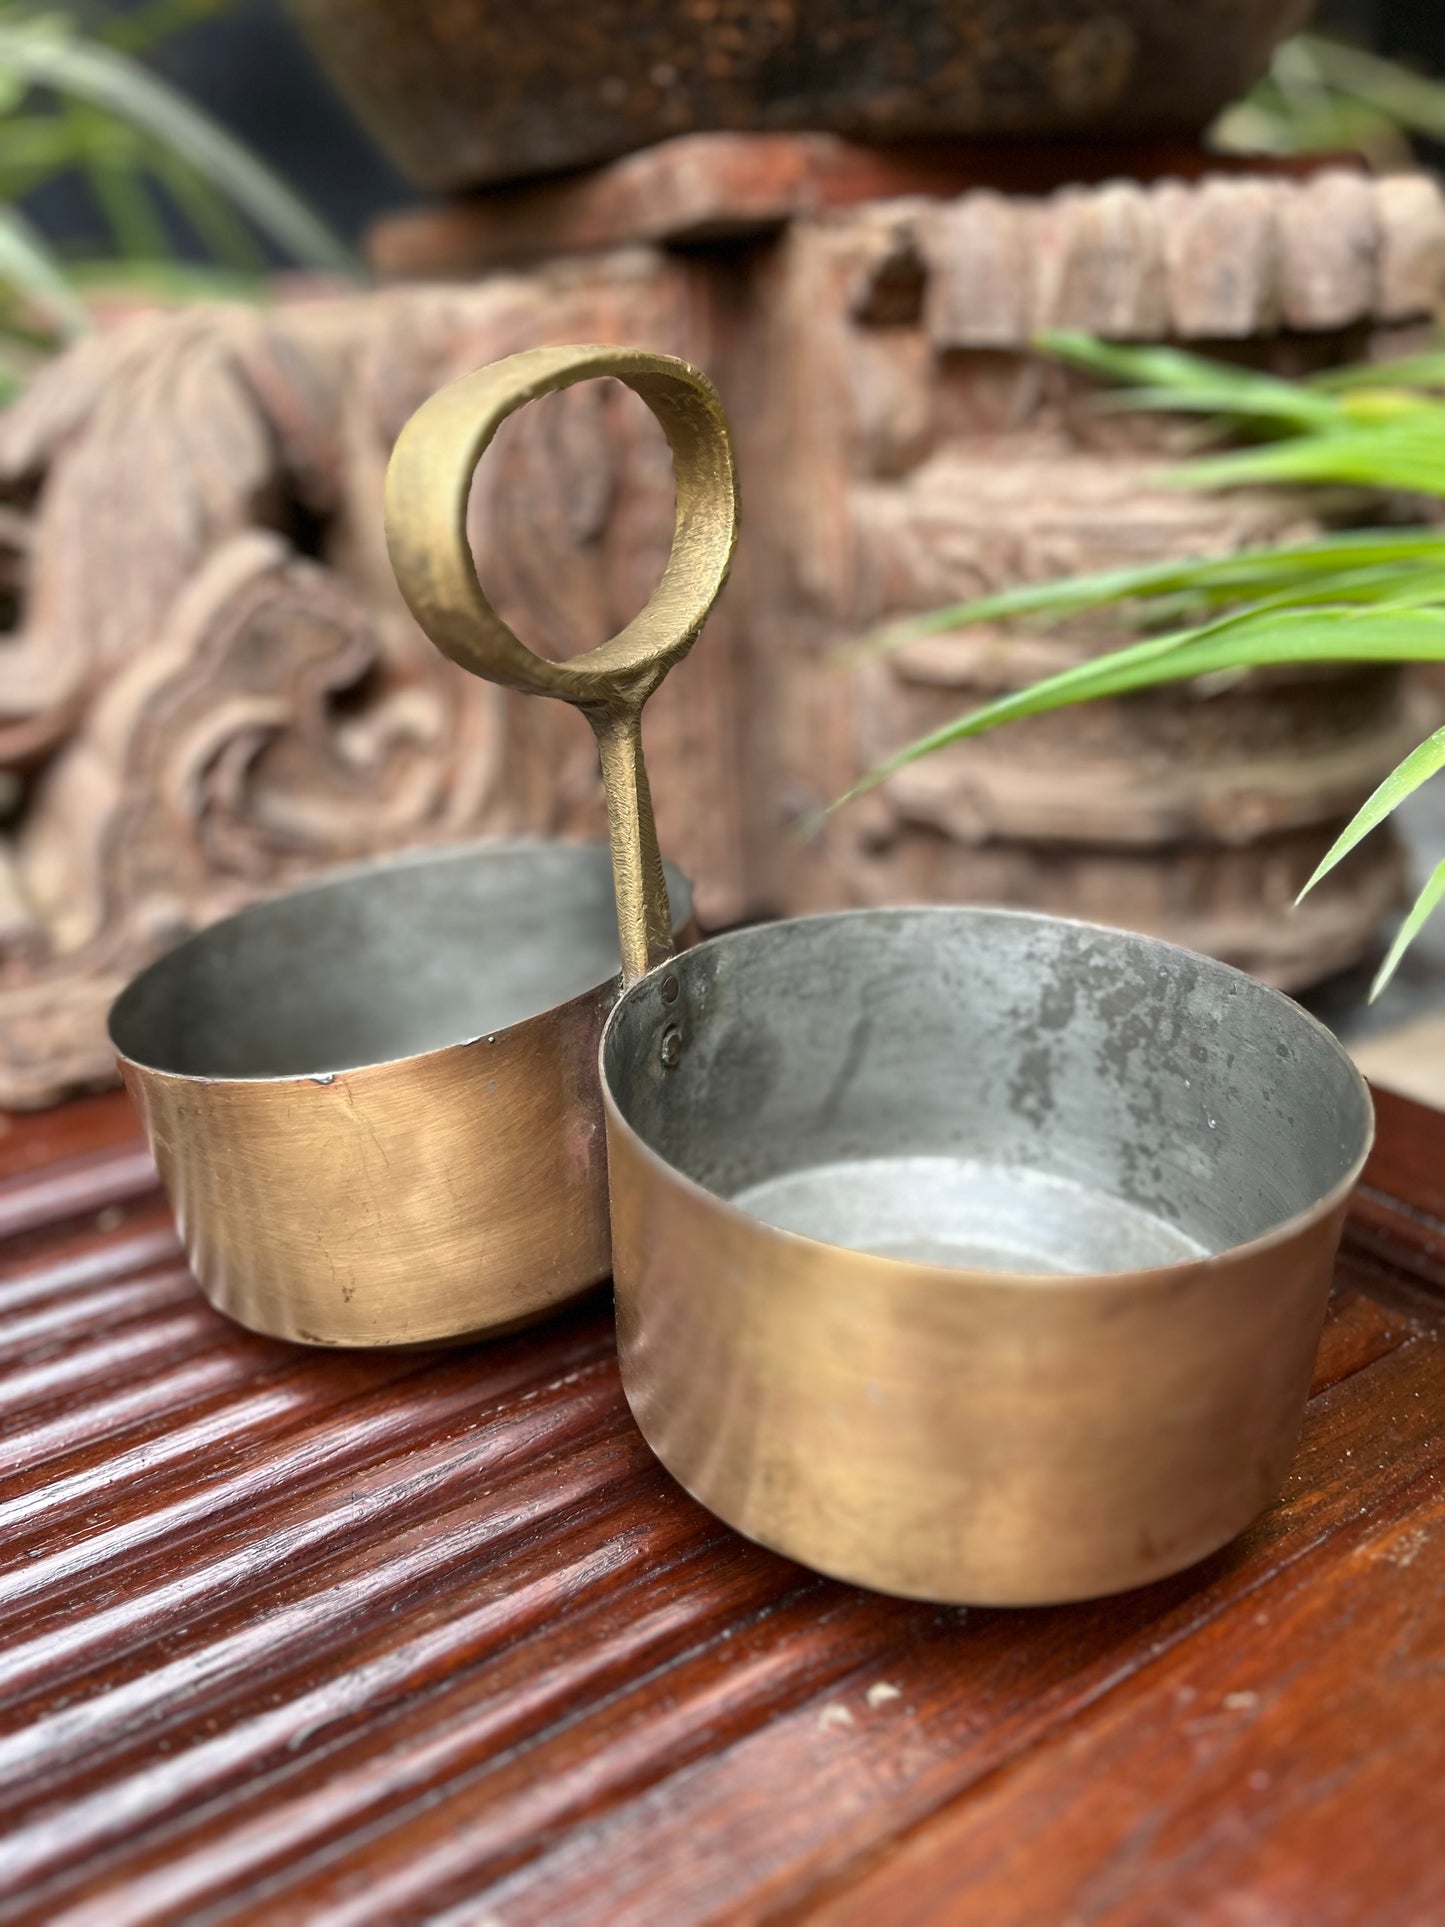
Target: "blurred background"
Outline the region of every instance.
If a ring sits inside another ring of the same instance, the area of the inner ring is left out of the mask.
[[[1445,11],[1392,0],[1220,0],[1219,6],[920,0],[799,11],[788,4],[402,5],[399,0],[137,0],[50,13],[0,0],[0,385],[0,1103],[37,1105],[110,1076],[103,1011],[136,967],[215,915],[356,858],[479,835],[601,833],[591,738],[574,715],[481,686],[435,656],[394,595],[378,520],[380,479],[398,427],[424,395],[462,369],[541,340],[632,338],[688,355],[715,374],[738,437],[747,513],[739,563],[708,636],[649,712],[649,752],[664,841],[695,876],[707,925],[851,902],[1002,900],[1151,929],[1227,957],[1311,999],[1383,1079],[1445,1102],[1445,941],[1428,918],[1444,887],[1445,812],[1429,744],[1445,719],[1445,371],[1435,333],[1445,290]],[[472,534],[488,592],[534,645],[566,654],[602,639],[641,605],[665,558],[672,502],[665,447],[634,398],[598,389],[555,398],[507,424],[475,487]],[[1283,602],[1312,614],[1306,642],[1116,699],[1112,653],[1144,634],[1230,612],[1251,647]],[[1034,686],[1096,664],[1087,704],[1056,713]],[[1359,661],[1315,659],[1345,612],[1361,617]],[[1250,582],[1209,573],[1240,553],[1263,558]],[[1393,639],[1408,607],[1411,665]]]
[[[162,9],[149,0],[94,0],[66,11],[102,31],[129,19],[143,22],[145,60],[273,165],[347,238],[358,243],[375,216],[423,197],[387,158],[340,96],[283,0],[173,0]],[[1445,72],[1445,10],[1415,0],[1328,0],[1313,15],[1314,27],[1430,74]],[[73,187],[46,189],[36,202],[38,217],[48,232],[96,245],[105,233],[85,195]],[[1436,165],[1445,149],[1444,127],[1439,142],[1415,140],[1423,156]]]

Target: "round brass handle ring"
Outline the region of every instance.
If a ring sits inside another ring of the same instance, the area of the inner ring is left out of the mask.
[[[684,360],[662,354],[605,345],[543,347],[519,353],[452,382],[422,405],[403,428],[390,462],[385,489],[385,527],[391,562],[404,599],[424,631],[441,651],[470,672],[526,693],[549,695],[600,713],[635,712],[693,643],[726,577],[736,537],[738,502],[733,454],[721,403],[709,378]],[[644,400],[663,428],[672,452],[676,484],[676,518],[671,553],[661,580],[643,610],[612,639],[570,661],[548,661],[524,645],[491,606],[479,582],[466,531],[467,507],[474,470],[502,420],[529,401],[590,378],[611,376],[625,383]]]

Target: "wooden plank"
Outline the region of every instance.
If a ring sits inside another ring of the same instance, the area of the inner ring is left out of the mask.
[[[137,1196],[104,1223],[64,1201],[53,1167],[126,1156],[134,1124],[113,1105],[41,1127],[51,1164],[0,1138],[23,1232],[0,1246],[0,1917],[2,1921],[373,1921],[654,1923],[844,1915],[852,1919],[1143,1920],[1204,1917],[1223,1893],[1240,1919],[1413,1923],[1444,1908],[1427,1806],[1441,1767],[1441,1498],[1445,1361],[1435,1290],[1445,1119],[1384,1097],[1380,1141],[1343,1253],[1297,1459],[1284,1497],[1241,1541],[1188,1574],[1120,1599],[1036,1613],[937,1611],[820,1580],[723,1529],[662,1474],[631,1425],[617,1378],[605,1300],[497,1345],[428,1355],[310,1353],[241,1334],[189,1293],[156,1199]],[[27,1170],[45,1208],[24,1205]]]
[[[607,1824],[547,1847],[513,1878],[488,1887],[485,1861],[460,1874],[471,1835],[454,1808],[452,1834],[424,1873],[434,1890],[450,1877],[454,1904],[474,1882],[499,1918],[567,1923],[622,1919],[641,1927],[747,1909],[753,1917],[800,1905],[823,1881],[847,1875],[854,1863],[1061,1727],[1088,1717],[1133,1675],[1152,1666],[1162,1652],[1249,1621],[1259,1589],[1340,1531],[1385,1506],[1395,1485],[1445,1462],[1438,1421],[1445,1365],[1434,1346],[1420,1346],[1354,1377],[1313,1405],[1288,1495],[1244,1541],[1191,1574],[1116,1600],[1052,1612],[947,1614],[899,1651],[879,1651],[797,1712],[611,1815]],[[1373,1438],[1398,1412],[1410,1435],[1394,1434],[1392,1456],[1362,1472]],[[389,1876],[405,1881],[424,1877],[396,1841]],[[1011,1912],[983,1910],[965,1918],[1013,1923]],[[307,1889],[330,1907],[334,1885]],[[883,1906],[870,1919],[892,1923],[896,1916]],[[627,1847],[640,1838],[650,1843],[643,1857]],[[531,1761],[539,1773],[548,1759],[544,1748]]]
[[[809,1916],[832,1927],[915,1927],[964,1919],[1050,1926],[1066,1918],[1123,1927],[1167,1918],[1402,1924],[1445,1919],[1445,1855],[1439,1852],[1445,1756],[1445,1485],[1438,1466],[1367,1518],[1282,1574],[1212,1636],[1175,1649],[1119,1688],[1088,1726],[1061,1731],[996,1776],[975,1798],[923,1830],[879,1871]]]
[[[141,1138],[134,1110],[125,1094],[119,1090],[80,1099],[46,1111],[31,1113],[0,1111],[0,1183],[26,1173],[34,1173],[61,1162],[102,1152],[119,1145],[133,1146]]]
[[[1377,1139],[1364,1175],[1365,1190],[1404,1206],[1419,1223],[1432,1219],[1445,1228],[1445,1114],[1393,1092],[1377,1088],[1374,1093],[1377,1116]],[[1434,1234],[1421,1232],[1416,1249],[1424,1252]]]

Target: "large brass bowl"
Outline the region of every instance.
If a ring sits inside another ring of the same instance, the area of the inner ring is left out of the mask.
[[[603,1040],[619,1343],[624,1389],[656,1454],[699,1501],[749,1536],[836,1577],[932,1601],[1018,1606],[1080,1599],[1148,1583],[1199,1560],[1238,1534],[1276,1495],[1294,1450],[1323,1319],[1345,1202],[1372,1140],[1371,1100],[1341,1045],[1289,999],[1225,965],[1146,937],[1016,912],[922,907],[807,918],[713,938],[633,985],[615,1007]]]

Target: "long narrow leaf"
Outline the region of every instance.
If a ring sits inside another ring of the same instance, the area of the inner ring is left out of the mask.
[[[1412,662],[1445,660],[1445,609],[1392,612],[1341,610],[1292,610],[1215,625],[1209,629],[1135,645],[1070,669],[984,706],[915,741],[869,772],[840,801],[862,794],[928,753],[1011,722],[1082,702],[1223,672],[1261,667],[1350,662]]]
[[[26,300],[40,318],[64,339],[75,339],[89,329],[88,315],[68,284],[63,272],[43,241],[15,208],[0,207],[0,283],[8,284]]]
[[[155,149],[151,156],[151,167],[211,257],[236,273],[255,277],[264,271],[265,259],[254,235],[229,204],[206,179],[165,150]]]
[[[1398,390],[1445,391],[1445,351],[1427,350],[1414,355],[1373,363],[1353,364],[1340,368],[1321,371],[1310,378],[1310,386],[1327,393],[1344,393],[1354,389],[1379,387]]]
[[[1385,778],[1348,823],[1302,889],[1297,900],[1301,900],[1367,835],[1384,821],[1404,800],[1445,765],[1445,728],[1441,728],[1413,751]]]
[[[1310,60],[1317,74],[1325,83],[1378,109],[1398,125],[1428,136],[1445,137],[1445,85],[1417,73],[1395,62],[1336,41],[1313,35],[1298,37],[1295,50]]]
[[[360,270],[353,254],[278,177],[237,141],[151,73],[102,44],[77,38],[60,22],[45,20],[0,23],[0,71],[106,110],[167,146],[228,195],[270,238],[301,262],[354,275]]]
[[[1254,421],[1303,432],[1329,432],[1348,422],[1345,398],[1333,398],[1301,388],[1287,390],[1287,399],[1272,390],[1253,394],[1242,387],[1225,392],[1211,388],[1185,389],[1163,385],[1131,387],[1109,392],[1099,398],[1099,411],[1114,414],[1132,412],[1161,412],[1204,415],[1213,418],[1221,427]]]
[[[943,609],[892,627],[862,646],[876,650],[971,623],[1029,617],[1051,622],[1088,609],[1122,605],[1137,623],[1186,622],[1202,609],[1223,609],[1214,619],[1129,645],[991,702],[914,742],[871,771],[848,794],[854,797],[938,749],[1028,716],[1175,682],[1242,673],[1253,668],[1356,662],[1445,661],[1445,540],[1436,529],[1337,536],[1204,561],[1160,564],[1023,588]],[[1134,387],[1104,405],[1194,413],[1274,432],[1280,441],[1195,461],[1166,478],[1179,486],[1210,488],[1278,484],[1343,484],[1445,497],[1445,354],[1430,353],[1297,385],[1166,349],[1119,347],[1079,336],[1053,335],[1040,344],[1077,366]],[[1445,767],[1444,728],[1416,749],[1377,788],[1329,849],[1300,895],[1306,894],[1406,798]],[[1440,864],[1405,921],[1370,993],[1378,996],[1422,925],[1445,896],[1445,867]],[[1308,63],[1289,86],[1315,87]]]
[[[1269,484],[1342,484],[1439,496],[1445,495],[1445,413],[1439,422],[1426,425],[1398,424],[1348,428],[1326,436],[1313,436],[1195,461],[1163,478],[1177,486],[1211,489]]]
[[[1361,599],[1368,600],[1377,608],[1384,610],[1402,609],[1436,604],[1445,605],[1445,569],[1424,567],[1407,571],[1389,572],[1380,570],[1374,587],[1366,593],[1362,590]]]
[[[1432,873],[1400,928],[1373,982],[1368,999],[1373,1002],[1385,988],[1394,974],[1405,952],[1445,895],[1445,861],[1441,861]]]
[[[171,252],[165,229],[139,159],[143,143],[133,130],[88,106],[72,103],[67,110],[77,155],[95,201],[108,226],[118,253],[130,262],[164,258]]]
[[[1329,395],[1286,380],[1171,348],[1106,343],[1090,335],[1068,330],[1044,330],[1035,338],[1038,349],[1085,371],[1152,393],[1157,399],[1149,405],[1170,408],[1206,408],[1219,415],[1265,415],[1307,426],[1327,425],[1338,418],[1338,406]]]
[[[0,107],[0,196],[13,199],[32,190],[46,179],[71,167],[75,159],[73,138],[60,116],[50,113],[5,113]]]
[[[1156,563],[1021,587],[939,609],[888,626],[857,644],[859,652],[889,652],[918,637],[950,631],[978,623],[1034,616],[1060,620],[1075,614],[1132,600],[1191,594],[1213,601],[1235,601],[1292,585],[1311,588],[1320,600],[1329,599],[1337,583],[1364,570],[1389,571],[1403,581],[1407,573],[1445,565],[1445,530],[1409,529],[1397,531],[1351,531],[1272,549],[1245,550],[1226,557]]]
[[[97,26],[98,37],[120,52],[133,55],[152,45],[204,20],[228,7],[232,0],[150,0],[117,17]]]

